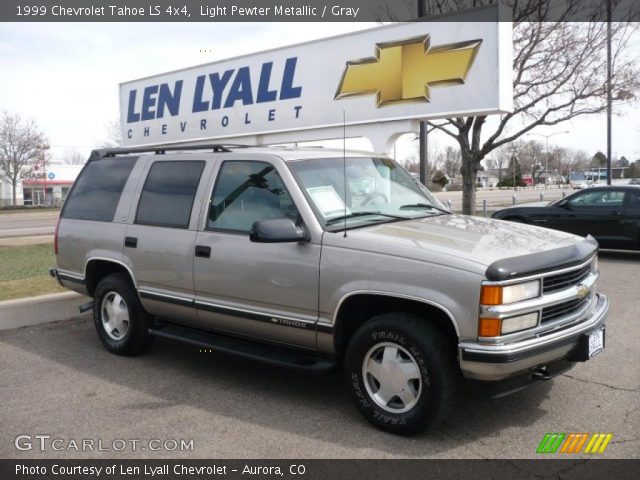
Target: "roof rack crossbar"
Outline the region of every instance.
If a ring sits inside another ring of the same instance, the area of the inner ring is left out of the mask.
[[[169,151],[211,150],[215,153],[231,152],[233,149],[250,147],[250,145],[236,144],[204,144],[202,145],[178,146],[160,146],[138,147],[127,148],[126,147],[99,149],[92,150],[91,154],[88,161],[92,161],[107,157],[114,157],[118,155],[153,152],[156,154],[163,154]]]

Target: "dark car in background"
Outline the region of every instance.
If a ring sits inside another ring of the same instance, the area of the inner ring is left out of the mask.
[[[499,210],[493,214],[493,218],[535,225],[567,232],[582,236],[591,235],[599,242],[601,248],[640,250],[640,185],[622,185],[620,186],[598,186],[578,191],[562,199],[549,203],[524,204]]]

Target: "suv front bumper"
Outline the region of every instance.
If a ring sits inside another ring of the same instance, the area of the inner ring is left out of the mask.
[[[466,378],[487,381],[497,381],[535,371],[560,360],[577,361],[583,361],[587,359],[583,351],[585,347],[585,336],[591,332],[603,328],[608,314],[609,304],[607,297],[599,294],[594,308],[590,315],[583,321],[567,328],[538,337],[502,345],[489,345],[477,343],[463,342],[458,345],[460,366],[463,374]]]

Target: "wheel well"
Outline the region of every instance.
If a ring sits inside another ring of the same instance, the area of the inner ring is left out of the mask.
[[[104,260],[92,260],[87,264],[85,274],[85,282],[87,291],[90,296],[93,296],[96,288],[101,279],[110,274],[122,272],[126,274],[133,283],[133,281],[129,272],[123,265],[112,261]]]
[[[457,348],[458,338],[450,316],[440,308],[420,301],[376,294],[357,294],[349,297],[342,303],[336,318],[336,328],[334,338],[335,347],[339,355],[343,354],[354,332],[365,322],[376,315],[392,312],[403,312],[415,314],[438,326],[452,344]]]

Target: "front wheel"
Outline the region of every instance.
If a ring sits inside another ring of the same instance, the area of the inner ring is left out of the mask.
[[[103,344],[110,352],[122,355],[137,355],[144,352],[150,344],[153,337],[148,333],[148,329],[151,325],[151,317],[144,309],[130,280],[125,274],[115,273],[104,277],[97,286],[95,291],[93,313],[95,327]]]
[[[383,430],[398,434],[411,435],[435,427],[444,420],[451,405],[459,376],[459,371],[455,363],[455,350],[448,339],[436,326],[417,316],[403,313],[389,313],[375,317],[361,326],[354,334],[349,344],[345,357],[345,370],[346,380],[357,407],[367,420]]]

